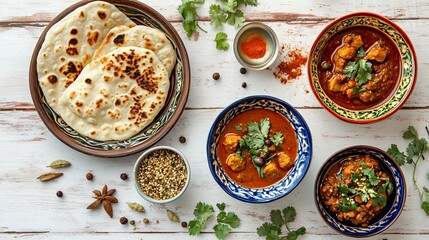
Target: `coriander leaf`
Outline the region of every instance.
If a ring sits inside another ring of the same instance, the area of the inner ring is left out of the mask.
[[[243,128],[239,125],[235,125],[234,128],[238,131],[243,131]]]
[[[242,156],[242,152],[240,149],[236,151],[236,155],[243,160],[245,160],[245,158],[246,157]]]
[[[201,220],[199,221],[204,222],[208,219],[213,216],[213,212],[214,212],[213,206],[200,202],[196,205],[196,207],[193,213],[197,218],[197,220]]]
[[[279,239],[278,235],[282,234],[281,233],[281,229],[277,226],[276,225],[271,223],[265,222],[264,224],[257,228],[257,232],[258,236],[262,237],[266,235],[268,240],[268,236],[274,237],[273,236],[277,235],[277,239]],[[273,237],[272,239],[274,239]]]
[[[260,124],[261,132],[265,139],[266,138],[268,137],[268,135],[270,127],[270,122],[268,118],[264,118],[260,120]]]
[[[422,201],[421,208],[423,209],[427,216],[429,216],[429,201],[424,201],[423,203]]]
[[[408,157],[408,159],[410,159],[415,156],[419,156],[425,152],[429,149],[427,140],[423,138],[420,139],[414,138],[409,144],[406,150]]]
[[[201,230],[205,228],[205,224],[197,220],[193,220],[189,222],[189,227],[188,231],[189,235],[199,235],[201,231]]]
[[[240,224],[240,220],[236,214],[232,212],[227,212],[229,213],[224,212],[220,212],[217,217],[218,224],[219,223],[224,223],[229,225],[229,226],[233,228],[237,228]]]
[[[217,203],[216,206],[217,206],[219,210],[223,212],[225,208],[225,203]]]
[[[246,141],[244,138],[241,138],[239,141],[239,146],[240,148],[244,148],[244,149],[248,148]]]
[[[282,132],[279,131],[275,133],[275,135],[270,138],[270,141],[276,146],[278,146],[283,143],[284,138]]]
[[[403,134],[403,138],[406,139],[417,139],[418,137],[418,133],[416,129],[412,126],[409,126],[407,130]]]
[[[380,179],[375,175],[375,171],[372,167],[371,169],[363,169],[361,170],[364,175],[368,177],[368,179],[369,183],[373,186],[377,186],[380,182]]]
[[[244,15],[242,11],[238,9],[236,9],[235,12],[228,12],[227,17],[227,23],[232,26],[237,27],[241,26],[245,20]]]
[[[353,183],[357,182],[362,176],[361,174],[357,173],[352,173],[351,175],[351,179]]]
[[[250,5],[251,6],[256,6],[258,5],[258,1],[256,0],[237,0],[238,5],[244,4],[246,6]]]
[[[217,223],[213,228],[215,232],[215,237],[216,235],[217,239],[223,240],[229,233],[231,229],[228,225],[220,223]]]
[[[234,0],[227,0],[222,2],[227,5],[223,5],[222,9],[226,12],[229,13],[233,13],[237,10],[238,4],[238,2]]]
[[[289,206],[289,207],[284,208],[282,212],[283,212],[284,218],[285,223],[292,222],[295,220],[296,215],[296,211],[293,207]]]
[[[188,37],[189,38],[192,36],[196,29],[196,27],[199,27],[202,31],[206,31],[205,30],[201,28],[198,24],[196,8],[200,5],[204,3],[204,0],[183,0],[181,5],[179,5],[178,10],[182,17],[183,18],[182,25],[185,30]]]
[[[213,28],[217,29],[221,29],[223,27],[223,23],[226,23],[226,15],[223,11],[219,5],[213,4],[210,6],[209,13],[211,20],[210,24]]]
[[[400,152],[396,144],[391,144],[390,148],[387,151],[387,153],[393,157],[400,166],[404,165],[406,162],[406,160],[407,156],[402,152]]]
[[[357,75],[358,83],[359,86],[361,86],[367,83],[371,78],[372,65],[371,63],[366,61],[367,60],[358,60],[359,68]]]
[[[338,185],[337,188],[339,192],[345,195],[347,195],[349,191],[349,189],[345,184],[344,186]]]
[[[248,129],[248,133],[243,137],[246,141],[246,145],[247,144],[249,148],[258,149],[262,148],[264,145],[264,138],[260,130],[257,122],[250,121],[247,125]]]
[[[358,58],[362,58],[365,57],[365,49],[364,51],[363,47],[360,47],[358,50],[356,57]]]
[[[374,207],[379,205],[381,206],[385,206],[387,202],[386,197],[382,195],[377,195],[376,197],[372,198],[372,202],[373,200],[372,205]]]
[[[229,43],[225,40],[227,40],[227,34],[223,32],[218,32],[214,40],[216,43],[216,47],[218,50],[222,50],[225,51],[229,49]]]
[[[366,89],[364,88],[353,88],[353,94],[355,95],[362,92],[366,92]]]
[[[305,227],[302,227],[294,231],[289,232],[289,234],[287,236],[287,240],[296,240],[300,235],[304,235],[306,232],[306,231]]]
[[[285,222],[282,216],[282,214],[280,210],[278,209],[274,209],[276,210],[271,210],[270,215],[272,223],[279,227],[280,229],[281,227]]]
[[[349,79],[354,79],[356,76],[358,69],[358,64],[355,62],[349,61],[345,67],[343,71],[344,75],[345,73]]]

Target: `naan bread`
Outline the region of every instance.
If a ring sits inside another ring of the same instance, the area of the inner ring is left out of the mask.
[[[46,36],[37,58],[37,67],[39,84],[49,105],[60,115],[61,110],[58,104],[58,100],[65,90],[76,78],[82,70],[92,59],[94,53],[108,33],[113,27],[120,25],[124,25],[132,27],[136,24],[113,5],[107,2],[95,1],[87,4],[75,10],[51,27]]]
[[[145,26],[140,25],[130,28],[126,26],[122,26],[116,27],[110,30],[99,49],[95,53],[93,59],[95,59],[119,47],[124,47],[131,46],[140,47],[152,50],[158,57],[164,65],[170,75],[176,63],[176,54],[171,43],[163,32],[157,29]]]
[[[95,60],[85,67],[74,83],[67,88],[59,101],[62,109],[61,116],[68,125],[81,134],[100,141],[115,140],[126,140],[138,133],[152,122],[165,104],[170,84],[167,71],[156,55],[151,50],[134,47],[121,47]]]

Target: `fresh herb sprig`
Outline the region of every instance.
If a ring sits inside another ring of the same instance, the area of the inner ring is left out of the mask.
[[[197,27],[202,31],[207,33],[207,31],[202,28],[201,27],[198,23],[198,18],[197,11],[196,9],[200,6],[204,4],[205,0],[182,0],[182,4],[178,7],[179,12],[183,18],[182,25],[186,32],[188,38],[190,38],[194,33],[196,31]]]
[[[237,228],[240,224],[240,220],[238,216],[233,212],[225,212],[225,203],[218,203],[216,205],[220,212],[217,215],[217,224],[213,228],[215,235],[219,240],[223,240],[230,232],[233,228]],[[203,229],[205,229],[207,220],[214,216],[214,209],[212,205],[200,202],[198,202],[194,211],[195,219],[189,222],[189,226],[188,233],[191,235],[199,235]]]
[[[405,152],[401,152],[396,144],[392,144],[387,151],[396,161],[400,166],[407,164],[413,164],[413,175],[412,177],[414,185],[418,191],[421,204],[421,208],[423,209],[427,216],[429,216],[429,190],[426,186],[420,187],[417,182],[416,174],[417,167],[420,160],[425,160],[424,155],[429,149],[428,141],[424,138],[419,138],[418,132],[413,126],[409,126],[407,130],[403,134],[403,138],[410,141]],[[426,130],[429,136],[429,130],[426,126]]]
[[[306,228],[301,226],[298,230],[291,231],[287,223],[293,222],[296,217],[296,210],[290,206],[283,209],[282,211],[278,209],[273,209],[270,213],[271,222],[264,222],[261,226],[257,228],[257,232],[258,236],[263,237],[267,240],[296,240],[300,235],[304,235],[306,232]],[[284,224],[288,232],[287,235],[282,236],[282,231],[281,229]]]
[[[364,85],[371,79],[372,75],[371,76],[372,68],[372,64],[366,60],[361,59],[366,56],[365,55],[365,51],[362,46],[361,48],[360,46],[356,55],[357,61],[349,61],[345,67],[343,72],[348,78],[352,80],[357,79],[357,83],[359,87],[361,87]],[[366,90],[365,88],[354,88],[353,90],[353,94],[357,94],[361,92],[365,92]]]
[[[216,43],[216,48],[219,50],[227,51],[229,48],[229,43],[225,40],[227,40],[227,34],[223,32],[218,32],[216,35],[215,40],[214,40]]]

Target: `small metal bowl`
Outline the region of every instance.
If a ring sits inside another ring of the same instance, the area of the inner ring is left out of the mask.
[[[264,24],[258,22],[254,22],[246,25],[241,28],[236,35],[234,41],[234,53],[239,63],[245,67],[249,69],[256,70],[261,70],[265,69],[274,63],[279,53],[279,42],[277,37],[274,31],[268,26]],[[256,59],[251,59],[241,52],[240,47],[243,42],[249,41],[251,36],[257,36],[264,39],[267,46],[267,50],[264,56],[260,58]]]
[[[177,199],[184,193],[188,186],[190,181],[190,175],[191,175],[189,163],[183,153],[176,149],[168,146],[158,146],[156,147],[150,148],[150,149],[146,151],[139,157],[134,166],[133,171],[133,180],[135,188],[139,195],[144,199],[152,203],[161,204],[163,204],[171,202]],[[147,156],[152,153],[161,150],[168,150],[173,152],[179,155],[185,164],[187,172],[187,177],[186,182],[184,186],[178,194],[171,198],[163,200],[159,200],[152,198],[144,193],[140,186],[140,184],[138,181],[139,169],[142,162],[146,157]]]

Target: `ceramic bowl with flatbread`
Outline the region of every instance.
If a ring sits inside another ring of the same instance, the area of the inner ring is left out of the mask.
[[[103,157],[118,157],[130,155],[141,151],[153,145],[166,135],[176,123],[184,109],[188,96],[190,84],[190,68],[188,56],[181,38],[169,22],[159,13],[150,7],[138,1],[108,0],[104,1],[92,1],[84,0],[69,7],[52,20],[43,32],[37,43],[31,60],[29,77],[30,91],[36,110],[46,126],[59,140],[76,150],[91,155]],[[144,43],[138,41],[132,37],[142,37]],[[115,44],[123,36],[123,44]]]

